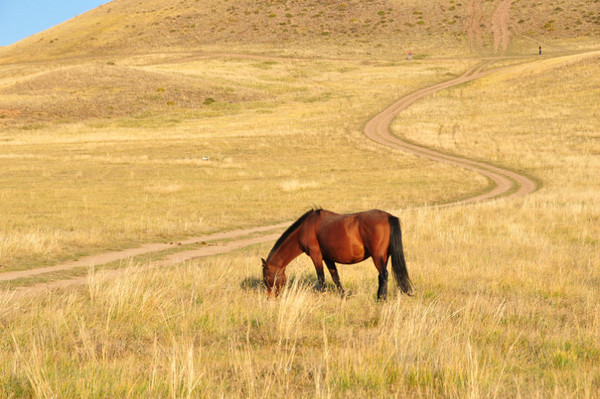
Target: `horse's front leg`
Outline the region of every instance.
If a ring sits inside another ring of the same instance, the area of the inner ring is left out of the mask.
[[[335,262],[330,260],[325,260],[325,262],[327,266],[333,280],[337,288],[339,293],[343,296],[344,294],[344,290],[342,287],[339,276],[337,268]]]
[[[317,249],[313,249],[308,252],[308,254],[313,262],[316,270],[318,281],[317,290],[323,292],[324,290],[324,283],[325,281],[323,265],[323,260],[321,252]]]

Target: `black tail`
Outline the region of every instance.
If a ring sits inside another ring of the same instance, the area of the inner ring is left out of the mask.
[[[389,249],[388,251],[392,259],[392,267],[396,281],[401,290],[410,296],[413,294],[413,287],[407,271],[402,244],[402,236],[399,219],[397,217],[390,215],[388,219],[390,227],[390,238]]]

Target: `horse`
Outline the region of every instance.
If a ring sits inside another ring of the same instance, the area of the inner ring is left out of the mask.
[[[352,264],[360,262],[371,257],[379,274],[379,284],[377,294],[377,300],[385,300],[387,296],[387,283],[388,279],[387,264],[390,256],[395,279],[402,291],[410,296],[413,294],[413,287],[407,271],[402,245],[402,237],[399,218],[377,209],[351,214],[338,214],[322,209],[311,209],[294,222],[277,240],[266,259],[262,258],[263,278],[268,297],[278,296],[286,281],[285,268],[294,259],[304,252],[310,257],[315,267],[318,279],[317,290],[324,291],[324,281],[323,260],[340,294],[344,293],[335,263]]]

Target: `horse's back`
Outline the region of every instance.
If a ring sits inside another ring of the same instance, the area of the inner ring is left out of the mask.
[[[351,214],[337,214],[327,211],[322,211],[317,227],[316,236],[324,256],[340,263],[355,263],[375,254],[379,256],[387,257],[387,250],[389,243],[389,214],[377,209],[363,212]]]
[[[320,216],[318,227],[325,230],[334,229],[338,229],[339,230],[343,228],[351,235],[355,229],[357,233],[363,230],[369,231],[373,229],[377,229],[388,226],[389,213],[376,209],[371,209],[373,210],[350,214],[337,214],[333,212],[322,210]]]
[[[389,213],[378,209],[373,209],[368,211],[362,212],[355,214],[361,221],[361,222],[371,224],[376,224],[387,223],[389,216],[391,216]]]

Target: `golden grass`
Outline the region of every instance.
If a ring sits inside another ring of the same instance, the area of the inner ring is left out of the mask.
[[[75,396],[190,397],[238,396],[313,397],[557,397],[598,398],[600,349],[596,338],[600,332],[597,255],[579,250],[577,256],[568,252],[575,244],[559,237],[548,237],[531,226],[540,224],[533,216],[524,219],[516,207],[499,202],[445,210],[423,209],[401,212],[409,271],[418,291],[414,298],[402,297],[394,286],[389,302],[376,303],[376,270],[370,261],[350,266],[339,266],[343,285],[352,293],[348,299],[339,299],[331,282],[325,295],[315,291],[316,279],[310,259],[301,256],[288,267],[290,282],[280,299],[268,301],[261,286],[257,259],[268,251],[269,245],[162,269],[132,264],[118,276],[90,272],[87,286],[26,301],[11,300],[4,294],[0,312],[5,330],[1,365],[2,395]],[[525,215],[535,201],[524,201]],[[489,214],[503,218],[501,224]]]
[[[0,89],[0,94],[5,94],[2,102],[4,106],[19,111],[21,118],[30,123],[58,120],[65,122],[77,121],[94,118],[137,116],[147,113],[166,113],[173,108],[201,108],[206,99],[214,97],[223,102],[235,103],[240,101],[240,97],[251,98],[253,93],[238,92],[234,95],[213,86],[210,81],[166,74],[155,71],[144,71],[130,66],[108,65],[97,62],[95,63],[54,68],[47,71],[34,73],[30,76],[22,76],[12,82],[5,84],[5,90]]]

